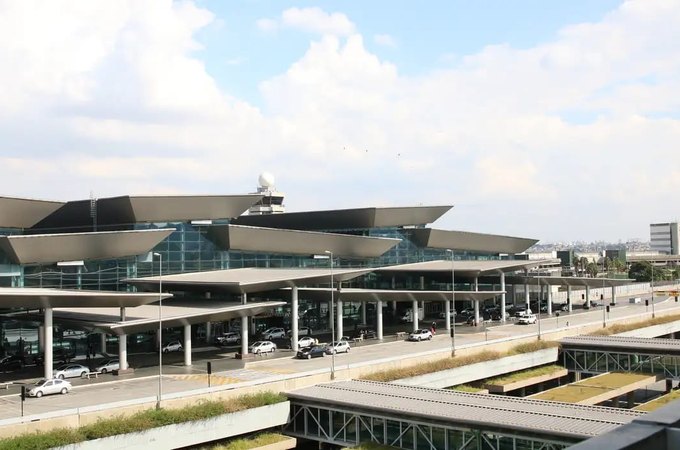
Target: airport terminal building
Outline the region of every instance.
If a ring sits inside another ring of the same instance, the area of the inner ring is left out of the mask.
[[[298,328],[327,329],[334,326],[338,337],[358,326],[373,328],[381,340],[384,323],[408,313],[415,329],[424,316],[441,313],[449,330],[453,308],[473,307],[476,322],[480,320],[484,303],[497,305],[504,321],[506,302],[529,301],[528,276],[532,270],[558,265],[558,261],[530,261],[518,256],[538,241],[534,239],[436,229],[430,225],[453,208],[449,205],[383,208],[379,207],[287,213],[282,209],[282,196],[262,186],[255,194],[199,196],[130,196],[62,202],[0,197],[0,326],[5,352],[28,354],[44,353],[46,376],[51,373],[53,347],[68,346],[79,353],[117,350],[124,370],[128,348],[158,348],[160,337],[153,338],[162,320],[163,340],[173,336],[184,342],[185,364],[191,364],[191,343],[212,342],[211,336],[233,329],[241,333],[241,356],[247,355],[249,338],[266,326],[279,326],[292,330],[292,346],[296,346]]]

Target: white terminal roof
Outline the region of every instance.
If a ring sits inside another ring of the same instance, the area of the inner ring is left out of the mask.
[[[497,274],[503,272],[514,272],[520,270],[533,268],[542,266],[558,264],[560,260],[553,260],[548,260],[459,260],[453,260],[453,269],[456,274],[471,275],[471,276]],[[450,273],[452,270],[452,262],[449,260],[437,260],[431,261],[382,267],[374,270],[381,272],[394,272],[399,273],[412,272],[416,273],[431,272],[446,272]]]

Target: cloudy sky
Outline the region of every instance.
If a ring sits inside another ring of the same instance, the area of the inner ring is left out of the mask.
[[[648,238],[648,223],[680,218],[680,0],[558,0],[409,1],[405,0],[287,1],[260,0],[200,1],[62,1],[0,0],[0,195],[62,200],[129,194],[238,194],[253,191],[259,172],[273,172],[289,210],[453,203],[456,208],[434,225],[443,228],[533,237],[543,241]]]

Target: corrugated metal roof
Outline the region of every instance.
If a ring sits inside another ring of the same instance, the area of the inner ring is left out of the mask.
[[[563,348],[572,349],[600,349],[612,351],[618,350],[621,351],[625,350],[646,353],[674,355],[680,355],[680,340],[656,338],[646,338],[622,336],[575,336],[562,338],[560,342]]]
[[[435,389],[376,382],[353,380],[313,386],[288,393],[289,399],[332,405],[351,410],[371,410],[386,415],[406,415],[416,420],[431,420],[478,428],[505,429],[529,433],[576,438],[587,438],[607,432],[642,415],[635,411],[593,406],[586,406],[502,396],[467,393],[449,390]]]

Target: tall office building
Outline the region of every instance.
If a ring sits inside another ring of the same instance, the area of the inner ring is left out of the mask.
[[[680,255],[680,236],[678,222],[671,222],[669,223],[664,223],[650,224],[650,244],[651,250],[657,251],[661,253],[673,255]]]

